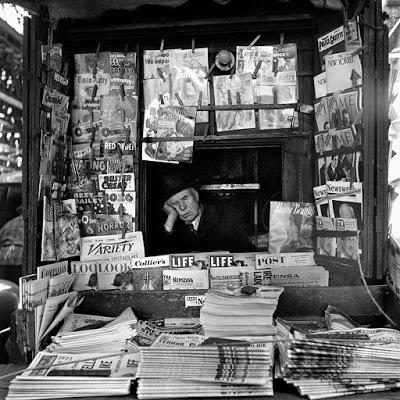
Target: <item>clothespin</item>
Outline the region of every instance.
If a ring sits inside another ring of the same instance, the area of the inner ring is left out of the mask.
[[[122,197],[124,196],[125,188],[125,184],[124,173],[123,169],[121,169],[121,191]]]
[[[121,123],[125,123],[126,117],[125,110],[122,106],[120,109],[121,115]]]
[[[207,72],[205,76],[206,80],[207,79],[209,78],[211,73],[215,67],[216,66],[215,61],[211,66],[209,70]]]
[[[69,65],[69,63],[67,62],[64,63],[63,71],[62,73],[63,77],[67,77],[68,73]]]
[[[97,95],[98,87],[98,86],[96,83],[93,88],[92,95],[92,100],[94,100]]]
[[[162,68],[157,68],[157,72],[159,76],[163,81],[164,82],[166,82],[166,79],[161,69]]]
[[[54,30],[52,26],[51,25],[48,27],[48,31],[47,44],[50,46],[52,46],[53,42],[53,36]]]
[[[202,93],[200,90],[198,100],[198,107],[199,109],[202,105]]]
[[[258,72],[261,67],[262,63],[262,60],[259,60],[256,66],[252,76],[253,79],[256,79],[257,77]]]
[[[231,91],[229,88],[227,92],[228,96],[228,104],[231,105],[232,105],[232,100]]]
[[[196,53],[195,52],[195,39],[194,36],[191,40],[191,46],[192,54]]]
[[[184,104],[178,93],[175,93],[175,98],[176,98],[178,102],[181,107],[184,107]]]
[[[123,127],[125,135],[125,144],[128,144],[130,141],[130,130],[129,126],[128,129],[124,124]]]
[[[97,69],[99,57],[99,54],[101,45],[101,41],[100,41],[97,46],[95,55],[95,59],[93,65],[93,78],[95,78],[97,73]]]
[[[284,43],[285,37],[285,33],[281,33],[280,36],[280,46],[282,47]]]
[[[363,52],[366,48],[366,46],[364,45],[360,47],[351,53],[351,56],[354,57],[354,56],[359,54]]]
[[[230,79],[232,79],[236,72],[236,65],[234,65],[231,70],[230,75]]]
[[[347,9],[344,5],[341,10],[342,10],[343,22],[344,27],[347,28],[348,24],[348,16]]]
[[[259,35],[256,36],[253,40],[248,46],[247,49],[249,49],[254,46],[261,37],[260,33]]]
[[[122,224],[125,225],[124,220],[124,214],[123,205],[124,204],[120,203],[118,210],[120,220],[124,223]],[[125,236],[125,229],[123,229],[122,233],[122,237],[124,240]]]
[[[237,104],[241,104],[241,101],[240,92],[236,92],[236,102]]]
[[[159,97],[159,101],[161,105],[164,105],[164,99],[162,95],[160,93]]]
[[[164,39],[161,39],[160,48],[160,54],[163,54],[164,50],[164,43],[165,43]]]
[[[129,44],[129,43],[128,41],[125,45],[124,52],[124,56],[126,57],[128,52]]]
[[[120,86],[120,93],[122,101],[126,100],[125,99],[125,91],[123,82]]]
[[[204,141],[206,141],[208,135],[209,127],[209,123],[206,123],[204,127],[203,140]]]

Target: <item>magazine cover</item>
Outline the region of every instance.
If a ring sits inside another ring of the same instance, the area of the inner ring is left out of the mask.
[[[62,64],[62,44],[60,43],[54,43],[51,45],[41,45],[41,55],[42,63],[47,63],[47,60],[49,63],[49,68],[55,71],[60,72],[61,72]]]
[[[170,74],[167,79],[163,80],[160,78],[149,79],[143,80],[143,90],[144,104],[147,109],[153,101],[159,101],[161,97],[164,104],[170,104],[170,85]]]
[[[279,287],[315,287],[328,286],[329,280],[329,272],[320,266],[303,266],[302,268],[294,267],[276,267],[274,265],[271,269],[271,285]]]
[[[269,238],[269,252],[278,254],[282,252],[296,252],[313,251],[313,242],[314,226],[315,208],[313,203],[296,202],[271,201],[270,205]]]
[[[134,164],[133,153],[131,154],[126,154],[121,156],[115,155],[107,155],[106,160],[107,164],[107,168],[105,172],[110,174],[121,173],[134,173]]]
[[[354,146],[355,142],[352,128],[346,128],[344,129],[337,130],[334,132],[335,144],[336,142],[335,148],[338,149],[349,148]]]
[[[208,269],[210,266],[210,257],[212,256],[221,254],[226,255],[227,251],[218,251],[214,252],[193,253],[189,253],[171,254],[170,257],[170,264],[171,268],[179,268],[200,269]]]
[[[245,74],[236,74],[231,77],[230,75],[221,75],[213,77],[213,82],[215,101],[216,105],[254,104],[254,97],[252,81],[252,76],[249,72]],[[216,111],[217,132],[225,131],[255,128],[255,110],[233,110],[231,111]]]
[[[99,98],[92,99],[91,97],[79,97],[72,100],[71,109],[71,122],[73,143],[77,143],[90,142],[92,134],[91,128],[97,126],[101,126],[100,105],[101,104]]]
[[[112,126],[120,124],[129,123],[133,124],[136,128],[137,119],[138,107],[138,96],[129,95],[125,95],[123,98],[119,95],[108,95],[106,96],[101,96],[100,105],[100,112],[102,124],[106,126]]]
[[[274,73],[286,71],[297,71],[297,46],[294,42],[281,45],[273,45],[273,69]]]
[[[346,236],[344,237],[337,237],[337,257],[345,259],[357,261],[360,252],[358,236]]]
[[[54,208],[54,219],[56,254],[58,260],[74,257],[80,255],[80,228],[79,228],[77,215],[75,215],[63,208],[63,206],[55,203]]]
[[[316,255],[321,255],[335,257],[336,255],[337,244],[337,240],[338,238],[331,236],[317,236],[316,251]]]
[[[138,231],[137,232],[127,233],[123,240],[120,235],[107,235],[82,238],[81,243],[81,253],[80,255],[81,261],[95,260],[103,260],[116,257],[128,255],[133,258],[143,258],[145,254],[142,232]]]
[[[37,274],[36,272],[37,279],[48,277],[50,278],[63,273],[68,272],[68,261],[60,261],[62,262],[58,262],[37,267]]]
[[[136,216],[136,192],[132,191],[133,192],[126,192],[125,191],[123,195],[120,191],[106,190],[105,194],[107,206],[107,214],[119,214],[121,208],[124,215],[130,215],[134,217]]]
[[[300,267],[310,265],[316,265],[314,258],[314,252],[299,252],[295,253],[284,253],[276,254],[260,253],[256,253],[256,270],[269,270],[273,266],[289,267],[294,266]]]
[[[135,173],[127,173],[125,174],[102,174],[98,175],[99,185],[99,190],[106,190],[111,191],[113,190],[122,192],[122,186],[125,191],[135,191]]]
[[[75,201],[78,215],[86,212],[97,214],[107,214],[107,208],[106,197],[104,191],[76,191],[72,194]]]
[[[328,99],[327,97],[323,97],[319,100],[314,102],[315,120],[316,118],[317,130],[320,131],[327,130],[331,128],[330,124],[330,120],[328,104]]]
[[[323,135],[322,134],[318,134],[314,136],[314,144],[315,152],[318,153],[323,153],[324,151]]]
[[[273,72],[273,54],[274,46],[253,46],[249,48],[248,46],[236,46],[236,74],[250,73],[253,75],[257,69],[256,77],[260,77],[264,75],[267,75]]]
[[[344,26],[342,25],[327,33],[321,36],[317,39],[318,45],[318,49],[320,57],[320,64],[323,71],[325,70],[325,57],[330,54],[338,53],[346,51],[345,45],[345,41]]]
[[[281,129],[286,128],[286,129],[298,127],[298,113],[293,109],[259,109],[259,126],[261,130],[268,129]]]
[[[229,267],[238,266],[255,268],[256,262],[255,253],[251,252],[252,253],[232,253],[210,254],[209,263],[210,267]]]
[[[327,187],[325,183],[324,185],[322,185],[314,187],[313,188],[314,199],[317,200],[321,198],[323,198],[327,196]]]
[[[315,98],[320,98],[326,96],[327,92],[326,91],[326,73],[325,71],[313,77],[314,82]]]
[[[81,230],[81,237],[93,236],[110,235],[122,234],[123,230],[126,232],[133,232],[135,227],[131,216],[125,215],[122,216],[118,215],[96,214],[95,216],[90,212],[85,212],[79,216],[78,220]]]
[[[75,278],[72,285],[72,290],[74,291],[97,290],[97,270],[98,264],[94,262],[88,262],[72,261],[70,264],[71,273]]]
[[[138,291],[147,290],[156,290],[158,291],[163,290],[163,272],[162,268],[134,268],[131,272],[133,289]]]
[[[349,90],[342,92],[337,92],[333,94],[332,102],[335,103],[330,107],[336,111],[337,124],[336,128],[347,128],[351,126],[359,117],[360,112],[362,108],[361,101],[362,100],[361,89],[359,90]]]
[[[206,76],[208,69],[208,48],[194,48],[196,49],[175,50],[172,52],[170,66],[172,70],[171,79],[172,86],[171,95],[171,100],[173,105],[194,106],[198,106],[201,97],[201,105],[205,105],[209,104],[209,85]],[[208,112],[199,112],[196,116],[196,123],[208,122]]]
[[[144,79],[148,79],[161,78],[160,73],[165,78],[171,71],[170,62],[172,53],[176,50],[180,49],[163,50],[161,53],[159,49],[157,50],[144,50],[143,55],[143,60],[144,70],[143,68]]]
[[[196,111],[195,107],[164,106],[157,101],[153,101],[149,107],[145,109],[143,138],[149,137],[164,138],[185,138],[190,139],[194,137],[194,132]],[[142,160],[147,161],[174,162],[191,162],[193,154],[193,141],[189,140],[183,141],[169,141],[149,143],[143,143],[142,148]]]
[[[260,270],[253,269],[249,268],[240,268],[240,283],[242,287],[247,285],[254,286],[267,286],[271,284],[271,273],[270,269]]]
[[[69,96],[67,96],[55,90],[53,90],[45,86],[43,92],[42,104],[52,109],[54,109],[58,111],[63,113],[67,113],[68,109],[69,101]]]
[[[353,52],[357,50],[361,47],[362,47],[362,42],[360,30],[360,26],[358,22],[358,20],[349,20],[345,29],[345,33],[346,51],[349,52]]]
[[[91,72],[86,74],[76,74],[74,77],[74,93],[75,97],[81,97],[85,98],[90,97],[97,97],[110,94],[111,80],[109,73],[97,73],[95,78]],[[95,85],[97,88],[94,96]]]
[[[110,290],[114,289],[125,290],[133,290],[133,285],[131,271],[131,260],[125,260],[121,261],[99,261],[97,269],[98,290]]]
[[[132,267],[133,269],[138,268],[168,268],[171,266],[170,259],[170,255],[163,255],[159,256],[156,256],[132,259]]]
[[[354,55],[350,52],[343,52],[326,56],[326,69],[327,91],[328,94],[352,88],[356,85],[360,85],[362,82],[362,67],[359,55]]]
[[[43,196],[43,210],[42,229],[41,252],[41,261],[56,261],[56,250],[54,232],[54,210],[53,206],[49,202],[47,196]]]

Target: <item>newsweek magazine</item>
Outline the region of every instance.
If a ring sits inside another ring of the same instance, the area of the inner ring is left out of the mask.
[[[269,237],[269,253],[278,253],[313,251],[314,220],[315,212],[315,208],[314,203],[296,202],[271,201],[270,206]]]
[[[144,268],[133,268],[130,272],[132,278],[132,282],[133,290],[138,291],[148,290],[157,291],[163,290],[163,268],[146,267]],[[136,261],[134,258],[132,262]]]
[[[279,129],[286,128],[286,129],[298,127],[298,113],[292,108],[286,109],[259,109],[259,127],[261,130],[268,129]]]
[[[193,52],[192,49],[178,50],[174,50],[171,55],[170,66],[172,68],[171,79],[172,88],[170,100],[173,105],[182,106],[196,106],[209,104],[209,84],[206,76],[208,69],[208,48],[195,48]],[[196,123],[208,122],[208,112],[198,112],[196,116]],[[201,104],[198,103],[201,95]]]
[[[343,52],[326,56],[326,69],[327,93],[329,94],[348,89],[350,89],[357,85],[360,85],[362,81],[362,68],[360,59],[358,54],[354,55],[350,52]]]
[[[98,290],[110,290],[114,289],[127,290],[133,290],[133,283],[131,271],[131,260],[109,261],[99,261],[97,265],[97,278],[98,282],[97,286]]]
[[[320,57],[320,64],[323,71],[325,70],[326,66],[325,67],[326,62],[325,57],[330,54],[338,53],[346,51],[345,43],[345,39],[344,26],[342,25],[333,30],[321,36],[317,39],[318,45],[318,49]]]
[[[121,235],[109,235],[81,238],[81,252],[80,257],[81,261],[102,260],[120,256],[124,256],[128,255],[133,258],[142,258],[145,256],[145,252],[143,238],[141,231],[127,233],[124,239],[122,239]]]
[[[160,102],[155,100],[145,109],[143,139],[148,137],[157,138],[184,138],[187,140],[179,141],[164,141],[142,144],[142,160],[147,161],[172,162],[182,162],[191,163],[193,155],[193,140],[194,134],[196,111],[196,107],[165,106],[160,104]]]
[[[71,275],[75,276],[72,286],[72,290],[77,291],[93,290],[97,290],[97,283],[98,285],[97,277],[97,273],[98,263],[90,261],[86,262],[76,261],[71,261],[70,266]]]
[[[125,228],[125,232],[133,232],[135,227],[131,216],[127,215],[122,216],[118,214],[95,214],[95,216],[90,212],[85,212],[79,216],[79,223],[81,230],[81,237],[93,236],[110,235],[121,234]]]
[[[249,73],[254,74],[257,67],[257,72],[256,77],[267,75],[273,72],[273,54],[274,46],[253,46],[249,48],[248,46],[236,46],[236,73],[240,74],[245,73]]]
[[[160,78],[160,72],[165,78],[171,71],[170,62],[171,58],[171,55],[174,50],[163,50],[161,53],[160,50],[144,50],[143,55],[143,67],[144,80],[149,79]]]
[[[249,73],[243,74],[225,75],[213,76],[213,82],[215,101],[215,105],[225,105],[250,104],[254,104],[254,97],[252,81],[252,75]],[[228,111],[216,111],[217,132],[226,131],[255,128],[255,110],[230,110]]]
[[[122,214],[126,215],[130,215],[135,218],[136,214],[136,192],[132,191],[128,191],[123,194],[119,191],[111,190],[106,190],[105,194],[107,206],[107,214],[117,214],[121,213],[121,207],[122,209]]]

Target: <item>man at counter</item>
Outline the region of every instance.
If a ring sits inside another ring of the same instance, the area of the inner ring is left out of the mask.
[[[255,247],[249,240],[242,223],[235,212],[227,207],[219,207],[201,202],[199,195],[193,184],[182,178],[164,184],[164,198],[163,211],[168,215],[164,225],[164,246],[168,253],[201,252],[205,251],[224,250],[232,252],[248,252],[255,251]]]

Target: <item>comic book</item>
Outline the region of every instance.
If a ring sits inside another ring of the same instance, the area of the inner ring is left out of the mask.
[[[80,252],[80,232],[77,215],[76,215],[66,210],[62,205],[56,204],[54,206],[54,228],[55,240],[56,256],[58,260],[79,256]]]
[[[125,174],[102,174],[98,175],[99,187],[100,190],[104,190],[111,191],[113,190],[122,192],[122,186],[125,191],[135,191],[135,173],[127,173]]]
[[[361,84],[362,80],[362,68],[360,58],[358,54],[354,55],[350,52],[343,52],[326,56],[326,69],[327,91],[328,94],[348,89],[351,89],[356,86]]]
[[[171,57],[173,50],[163,50],[162,52],[159,50],[144,50],[143,55],[143,63],[144,67],[143,69],[144,79],[150,79],[166,77],[171,71],[170,66]]]
[[[92,137],[92,129],[101,126],[100,103],[100,98],[82,97],[72,99],[71,110],[71,117],[72,137],[73,143],[79,143],[90,142]]]
[[[107,214],[107,205],[105,193],[104,191],[77,191],[73,193],[73,197],[75,200],[78,215],[85,212],[88,212],[96,214]]]
[[[125,228],[125,232],[132,232],[135,230],[135,226],[132,221],[132,217],[127,215],[119,216],[121,215],[105,214],[96,214],[94,215],[90,212],[85,212],[79,216],[79,223],[81,230],[81,237],[93,236],[121,234]]]
[[[69,100],[69,96],[65,95],[61,93],[56,90],[53,90],[46,86],[45,85],[43,92],[42,104],[52,109],[54,109],[60,112],[65,113],[68,111]]]
[[[149,143],[143,143],[142,148],[142,160],[147,161],[172,162],[191,162],[193,154],[193,143],[190,139],[194,137],[194,132],[196,111],[196,107],[163,106],[160,102],[155,100],[145,110],[143,133],[143,139],[148,137],[157,138],[184,138],[190,140],[180,141],[164,141]]]
[[[254,97],[252,81],[252,76],[249,72],[245,74],[236,74],[232,76],[224,75],[214,76],[213,79],[215,102],[216,105],[254,104]],[[230,110],[228,111],[216,111],[216,118],[217,132],[255,128],[255,110]]]
[[[43,196],[43,212],[42,227],[41,250],[41,261],[56,261],[56,249],[54,233],[54,210],[53,205],[50,204],[47,196]]]
[[[271,201],[270,207],[269,252],[278,254],[282,252],[296,252],[313,251],[314,218],[315,214],[315,207],[313,203],[297,202]]]
[[[129,215],[135,217],[136,215],[136,192],[134,191],[126,192],[125,191],[123,195],[122,192],[113,190],[106,190],[105,195],[107,206],[107,214],[120,214],[122,208],[123,215]]]
[[[195,48],[193,52],[192,49],[178,50],[174,50],[171,55],[170,65],[171,71],[171,81],[172,87],[170,97],[172,104],[178,106],[196,106],[209,104],[209,85],[206,76],[208,69],[208,48]],[[196,113],[196,123],[208,122],[208,112],[205,111]]]
[[[124,173],[130,173],[134,172],[134,168],[133,151],[132,154],[127,154],[119,156],[120,155],[107,155],[106,161],[107,163],[107,168],[105,172],[109,174]]]
[[[317,39],[318,45],[318,49],[320,57],[320,63],[322,71],[326,70],[325,69],[326,60],[325,59],[327,55],[332,54],[338,53],[342,52],[346,50],[345,45],[345,39],[344,26],[342,25],[333,30],[321,36]]]

